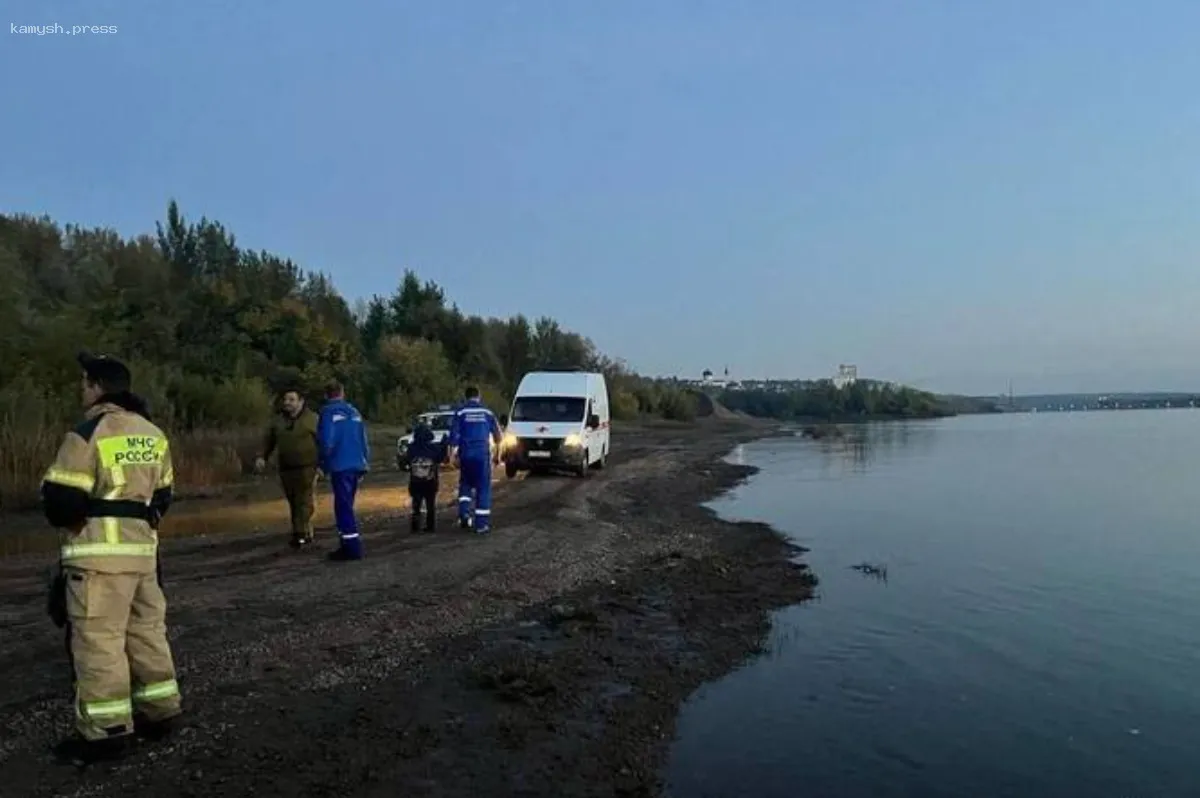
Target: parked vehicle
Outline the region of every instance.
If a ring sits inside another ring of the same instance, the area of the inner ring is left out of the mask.
[[[429,425],[434,434],[434,442],[443,444],[447,441],[456,411],[451,405],[442,405],[438,409],[421,414],[415,419],[413,425],[407,428],[405,434],[398,439],[396,449],[396,462],[398,470],[407,471],[409,467],[408,454],[408,449],[412,444],[414,428],[422,422]],[[446,465],[451,468],[456,467],[456,463],[448,461]],[[494,442],[491,448],[495,449]]]
[[[396,459],[397,467],[403,471],[407,471],[409,466],[408,449],[412,444],[414,428],[421,423],[425,423],[432,429],[435,443],[444,443],[448,436],[455,413],[454,409],[448,405],[443,405],[436,410],[430,411],[419,415],[414,421],[413,425],[407,428],[405,434],[398,439],[396,447]]]
[[[591,468],[605,468],[610,449],[610,414],[608,388],[603,374],[587,372],[542,372],[528,372],[522,379],[515,394],[509,415],[500,418],[506,432],[501,454],[507,477],[512,478],[522,471],[560,469],[571,471],[584,478]]]

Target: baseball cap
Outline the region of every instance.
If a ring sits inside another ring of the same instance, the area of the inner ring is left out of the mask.
[[[105,354],[94,354],[84,351],[77,354],[77,361],[90,381],[103,387],[105,391],[112,392],[129,391],[132,379],[130,371],[124,363],[117,359]]]

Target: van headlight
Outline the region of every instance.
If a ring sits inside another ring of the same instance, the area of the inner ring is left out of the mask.
[[[581,445],[581,437],[577,434],[569,434],[563,441],[563,446],[569,448],[575,448]]]
[[[504,435],[504,436],[502,445],[507,448],[516,446],[518,441],[517,436],[513,433],[508,433]]]

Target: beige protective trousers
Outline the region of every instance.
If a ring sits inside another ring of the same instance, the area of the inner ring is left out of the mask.
[[[131,573],[106,573],[65,566],[67,612],[69,619],[68,642],[75,678],[75,710],[77,731],[88,740],[132,733],[134,712],[150,721],[164,720],[181,713],[181,701],[171,652],[166,636],[166,601],[155,572]]]

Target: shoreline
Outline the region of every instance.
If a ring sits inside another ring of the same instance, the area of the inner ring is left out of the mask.
[[[30,734],[13,745],[0,745],[0,764],[24,795],[295,795],[657,795],[679,708],[696,688],[727,673],[763,648],[772,610],[810,598],[814,577],[793,558],[801,550],[764,523],[724,521],[703,504],[750,478],[759,469],[724,462],[735,445],[779,434],[779,424],[739,421],[642,427],[640,448],[588,480],[527,480],[497,493],[498,527],[489,541],[442,533],[394,552],[368,538],[368,561],[383,580],[363,591],[286,572],[287,589],[267,600],[254,595],[281,586],[248,571],[242,578],[209,562],[201,575],[189,559],[205,559],[183,540],[164,555],[171,631],[191,725],[166,747],[136,754],[127,763],[77,774],[42,760],[30,733],[36,723],[64,726],[70,720],[62,664],[31,694],[27,670],[61,644],[47,620],[21,637],[29,650],[2,657],[14,683],[0,689],[0,736]],[[285,611],[298,582],[332,615],[317,619],[303,612],[305,602]],[[223,576],[243,589],[214,591],[203,583]],[[283,554],[256,559],[258,570],[289,558]],[[224,548],[263,548],[260,538],[236,542]],[[183,580],[172,587],[173,553]],[[629,432],[618,443],[633,449]],[[336,578],[346,570],[324,568]]]

